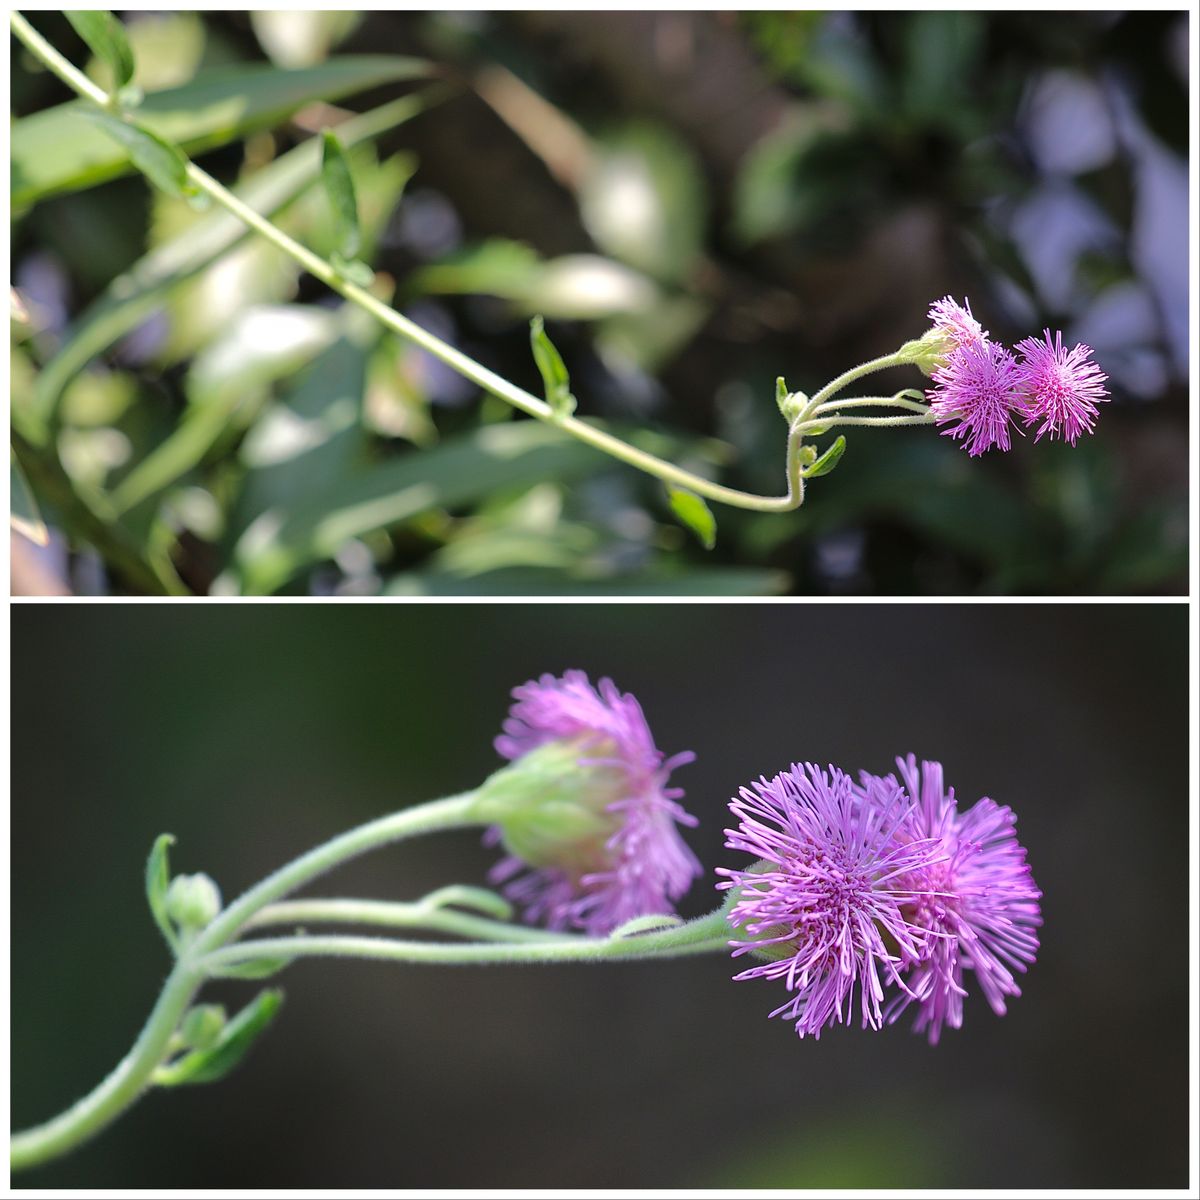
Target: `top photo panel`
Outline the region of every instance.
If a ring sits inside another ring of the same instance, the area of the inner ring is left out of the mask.
[[[1188,12],[48,12],[10,13],[11,592],[18,595],[381,596],[1179,595],[1187,593],[1189,478]]]

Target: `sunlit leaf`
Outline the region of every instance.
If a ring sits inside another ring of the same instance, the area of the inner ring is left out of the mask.
[[[178,147],[151,131],[131,121],[123,120],[98,110],[88,110],[86,114],[89,120],[99,125],[105,134],[125,150],[133,164],[156,186],[171,195],[179,197],[191,197],[197,195],[199,190],[187,177],[188,160]]]
[[[668,484],[667,487],[671,509],[678,519],[694,533],[706,550],[714,549],[716,538],[716,523],[715,518],[704,499],[695,493],[683,488]]]
[[[543,318],[535,315],[530,322],[531,348],[535,362],[542,377],[546,402],[557,417],[569,416],[575,410],[576,400],[569,388],[569,375],[560,354],[545,331]]]
[[[358,208],[353,177],[348,159],[338,135],[332,130],[327,129],[322,132],[322,181],[333,215],[336,233],[338,253],[346,260],[352,260],[358,254],[361,243]]]
[[[110,12],[101,10],[86,10],[82,11],[65,11],[64,15],[96,56],[106,64],[112,73],[115,89],[121,89],[131,82],[135,68],[134,56],[123,26]]]
[[[811,479],[829,474],[837,465],[844,453],[846,445],[844,436],[839,435],[833,443],[809,466],[803,470],[804,478]]]

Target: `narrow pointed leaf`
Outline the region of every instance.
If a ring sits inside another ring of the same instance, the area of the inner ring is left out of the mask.
[[[155,841],[146,865],[145,882],[147,899],[152,915],[173,951],[177,944],[177,937],[166,911],[166,895],[170,880],[168,849],[176,840],[172,834],[162,834]]]
[[[123,26],[109,11],[92,10],[88,11],[68,11],[64,13],[70,23],[96,56],[108,65],[113,75],[114,90],[125,88],[132,80],[135,68],[134,56]]]
[[[255,1041],[271,1022],[282,1002],[283,993],[277,989],[269,989],[262,992],[226,1025],[218,1041],[212,1047],[187,1054],[175,1062],[158,1069],[152,1078],[155,1083],[165,1087],[213,1082],[225,1077],[239,1064]]]
[[[844,436],[839,435],[829,448],[809,467],[804,472],[805,478],[811,479],[826,475],[832,471],[837,465],[844,453],[846,444]]]
[[[181,198],[191,197],[199,192],[187,177],[188,160],[179,148],[158,135],[141,126],[97,110],[87,112],[88,118],[98,124],[106,134],[124,148],[133,164],[155,185],[170,195]]]
[[[542,376],[546,400],[557,417],[569,416],[576,408],[576,401],[569,388],[569,375],[561,356],[545,332],[543,317],[535,316],[530,323],[531,346],[535,362]]]
[[[325,129],[322,135],[322,182],[333,213],[338,251],[345,260],[353,260],[358,253],[361,242],[357,200],[350,164],[337,134],[333,130]]]
[[[688,490],[668,484],[668,491],[671,509],[680,522],[692,531],[707,550],[712,550],[715,545],[717,528],[715,518],[703,498]]]

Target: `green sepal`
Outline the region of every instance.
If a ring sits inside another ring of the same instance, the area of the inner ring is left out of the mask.
[[[671,508],[675,516],[694,533],[706,550],[712,550],[715,545],[717,528],[715,518],[703,498],[689,490],[668,484],[667,488]]]
[[[573,414],[577,402],[569,387],[569,375],[562,358],[545,331],[543,316],[533,316],[530,322],[530,337],[533,356],[543,380],[545,398],[555,417],[564,417]]]
[[[166,897],[170,881],[168,849],[176,840],[172,834],[162,834],[156,839],[147,861],[145,875],[146,896],[153,917],[173,951],[177,949],[178,942],[176,932],[167,914]]]
[[[152,1083],[166,1087],[214,1082],[226,1076],[239,1064],[253,1043],[272,1021],[282,1001],[283,993],[277,989],[266,989],[225,1025],[217,1041],[208,1049],[192,1051],[173,1062],[160,1067],[153,1074]]]
[[[197,186],[190,181],[187,174],[188,159],[177,146],[136,123],[118,118],[98,110],[83,110],[83,115],[98,124],[107,134],[127,151],[133,164],[156,186],[171,196],[199,203],[205,203]]]
[[[334,131],[327,129],[322,132],[323,143],[322,160],[322,180],[334,217],[339,257],[346,263],[353,262],[361,247],[361,237],[356,193],[349,161],[340,140]]]
[[[95,55],[107,64],[113,74],[114,92],[119,92],[131,82],[135,69],[134,55],[123,26],[109,11],[99,10],[67,11],[63,14]]]
[[[809,467],[803,470],[803,475],[807,480],[829,474],[837,465],[844,453],[846,444],[844,436],[839,435],[829,448]]]

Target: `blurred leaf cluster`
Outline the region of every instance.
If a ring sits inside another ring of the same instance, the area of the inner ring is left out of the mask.
[[[965,294],[994,336],[1011,339],[1052,324],[1093,345],[1114,389],[1096,436],[1075,450],[1024,440],[1010,455],[973,461],[930,430],[856,431],[836,472],[792,515],[714,513],[508,409],[339,300],[228,215],[149,188],[127,156],[15,42],[12,51],[12,398],[20,457],[12,475],[22,557],[75,591],[148,591],[142,561],[196,593],[441,594],[1085,593],[1181,591],[1186,567],[1187,407],[1186,17],[1169,13],[178,13],[125,13],[145,129],[178,144],[259,211],[324,257],[353,256],[377,295],[499,373],[540,394],[540,382],[637,443],[735,485],[773,493],[782,486],[783,436],[772,398],[777,375],[805,390],[920,333],[932,298]],[[106,88],[121,58],[94,59],[67,19],[35,13],[34,23]],[[547,377],[531,355],[529,319],[539,314],[559,360]],[[51,429],[45,461],[30,462],[25,427]]]

